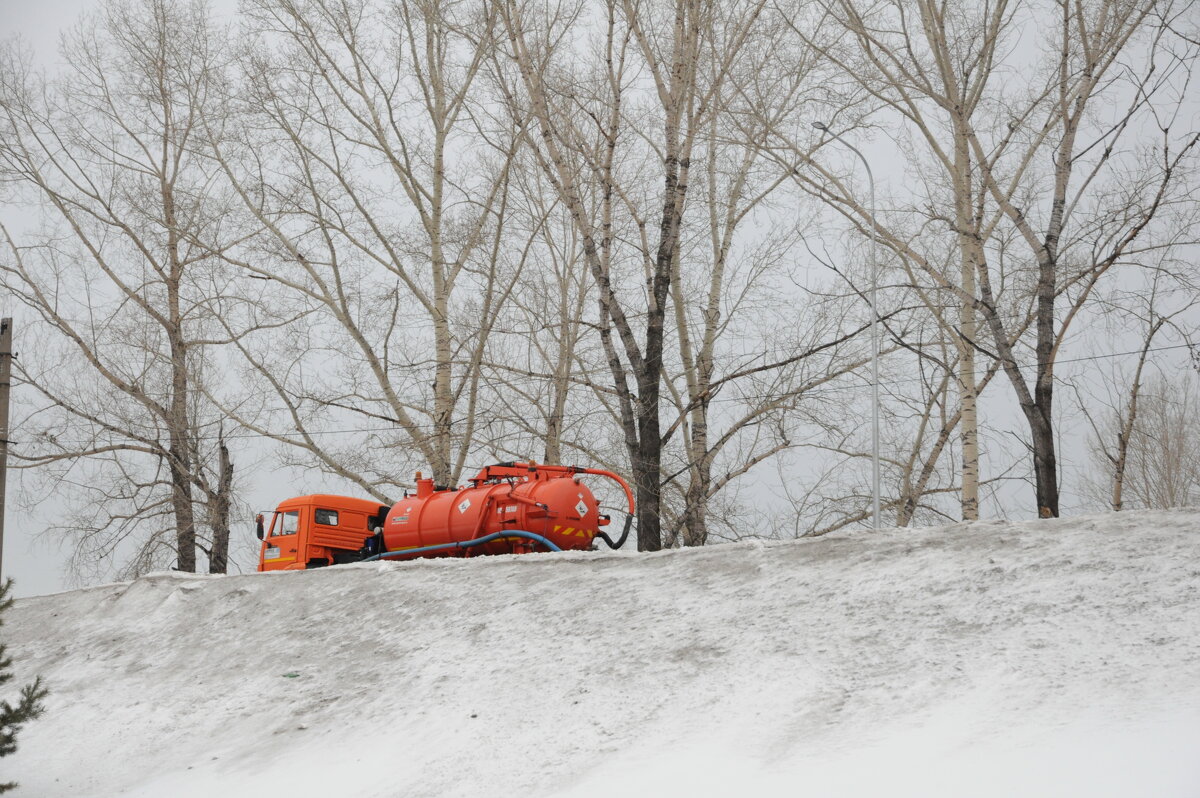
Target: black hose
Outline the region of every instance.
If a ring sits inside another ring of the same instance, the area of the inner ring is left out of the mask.
[[[596,537],[605,541],[610,549],[619,549],[626,540],[629,534],[633,519],[633,515],[627,515],[623,531],[618,541],[614,542],[604,531],[598,531]]]

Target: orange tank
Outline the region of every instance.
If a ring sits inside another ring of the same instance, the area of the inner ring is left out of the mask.
[[[532,538],[502,536],[505,531],[518,531],[541,536],[563,550],[589,548],[608,518],[600,514],[597,498],[581,479],[586,473],[615,479],[623,488],[632,514],[633,496],[627,484],[612,472],[568,466],[552,466],[518,462],[493,465],[481,470],[468,487],[436,490],[433,480],[417,476],[416,493],[397,502],[387,515],[383,528],[381,556],[391,560],[404,558],[404,550],[422,549],[412,556],[459,556],[480,553],[494,554],[527,552],[539,548]],[[427,547],[447,547],[495,534],[502,535],[496,539],[471,548],[444,548],[430,552]]]

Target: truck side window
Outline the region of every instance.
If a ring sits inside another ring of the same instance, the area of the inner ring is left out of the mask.
[[[273,536],[278,536],[295,534],[298,530],[298,523],[299,511],[289,511],[282,514],[282,524],[277,528],[273,529]]]
[[[315,522],[318,524],[333,526],[338,526],[338,512],[335,510],[321,509],[315,509]]]

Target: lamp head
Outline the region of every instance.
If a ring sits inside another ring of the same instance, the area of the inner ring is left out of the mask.
[[[814,121],[810,124],[815,128],[822,131],[829,131],[825,123],[818,121]]]

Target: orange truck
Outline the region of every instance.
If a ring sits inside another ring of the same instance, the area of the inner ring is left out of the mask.
[[[258,571],[295,570],[364,561],[590,549],[597,538],[618,549],[627,538],[634,511],[634,499],[628,484],[616,474],[605,470],[524,462],[508,462],[487,466],[465,486],[444,489],[417,472],[415,492],[389,506],[376,501],[318,493],[286,500],[278,506],[268,524],[261,513],[257,519],[257,535],[262,542]],[[625,494],[629,509],[621,538],[615,542],[600,528],[610,524],[610,516],[601,513],[598,500],[583,480],[589,475],[615,480]]]

